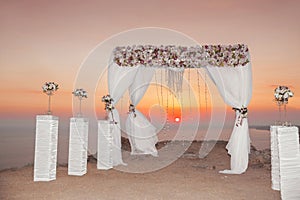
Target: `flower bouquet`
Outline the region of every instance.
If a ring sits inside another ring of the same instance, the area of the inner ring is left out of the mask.
[[[76,97],[78,97],[79,101],[79,112],[78,116],[80,117],[82,116],[81,107],[81,102],[83,98],[87,98],[87,92],[83,89],[76,89],[71,93]]]
[[[294,96],[293,92],[286,86],[278,86],[274,91],[274,100],[278,106],[279,114],[279,123],[283,125],[288,125],[287,119],[286,117],[287,109],[286,111],[286,106],[288,103],[289,98]],[[281,113],[281,106],[285,106],[284,107],[285,122],[283,123],[282,124]]]
[[[104,109],[110,113],[111,113],[112,119],[112,123],[117,124],[117,123],[114,119],[113,113],[112,110],[114,109],[113,102],[114,101],[112,97],[111,99],[111,97],[108,93],[108,95],[102,97],[102,102],[106,103],[105,104],[105,108]]]
[[[54,93],[56,91],[59,89],[58,86],[59,85],[53,82],[46,82],[42,87],[44,93],[48,95],[48,109],[47,114],[50,115],[52,114],[51,109],[51,97]]]

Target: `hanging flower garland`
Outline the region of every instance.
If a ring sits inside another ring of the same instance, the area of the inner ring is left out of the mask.
[[[175,68],[197,68],[210,65],[214,66],[223,67],[232,67],[243,66],[250,62],[249,55],[249,51],[247,46],[243,44],[238,44],[234,45],[210,45],[190,47],[174,46],[175,45],[163,46],[144,45],[121,47],[116,47],[113,53],[114,57],[113,61],[120,66],[127,67],[131,67],[139,65],[150,66],[163,66]]]
[[[105,110],[110,112],[112,117],[112,121],[113,119],[112,123],[117,124],[117,122],[115,122],[112,110],[114,109],[113,102],[114,101],[112,97],[111,99],[111,97],[108,93],[108,95],[102,97],[102,102],[106,103],[105,104],[105,108],[104,108]]]

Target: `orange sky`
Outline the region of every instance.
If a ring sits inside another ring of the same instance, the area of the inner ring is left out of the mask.
[[[71,116],[72,98],[71,93],[77,73],[82,62],[96,45],[117,33],[135,28],[148,27],[161,27],[175,30],[187,35],[201,44],[227,44],[244,43],[249,46],[252,61],[253,75],[253,97],[249,107],[254,118],[250,120],[252,124],[271,123],[277,113],[276,107],[272,101],[272,90],[279,84],[289,85],[295,93],[295,97],[290,100],[288,107],[291,121],[299,124],[300,106],[300,49],[300,24],[299,1],[289,0],[246,1],[240,0],[218,1],[214,0],[206,1],[169,1],[165,0],[143,1],[81,1],[77,0],[51,1],[35,1],[31,0],[23,1],[0,1],[0,45],[0,66],[1,70],[0,77],[1,83],[0,87],[1,95],[0,102],[1,118],[30,117],[43,112],[47,109],[47,97],[41,91],[41,85],[46,81],[54,81],[60,83],[60,89],[54,97],[53,102],[53,108],[57,115]],[[146,103],[141,103],[141,107],[147,107]]]

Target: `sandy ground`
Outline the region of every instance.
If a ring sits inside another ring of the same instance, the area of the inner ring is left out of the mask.
[[[88,162],[88,171],[86,175],[80,177],[67,175],[67,166],[59,166],[57,169],[57,179],[50,182],[33,182],[33,167],[29,166],[14,170],[5,170],[0,173],[0,199],[80,199],[191,199],[204,199],[208,200],[223,199],[229,200],[256,199],[273,200],[280,199],[280,192],[271,190],[271,182],[269,165],[265,165],[259,162],[261,155],[251,156],[249,167],[246,173],[239,175],[226,175],[218,173],[218,170],[229,169],[230,158],[227,154],[225,147],[226,143],[220,141],[209,154],[207,157],[200,159],[198,155],[200,143],[196,141],[182,156],[176,155],[172,149],[179,149],[186,144],[179,143],[172,145],[160,145],[160,155],[157,159],[150,156],[130,156],[128,152],[123,153],[124,160],[128,165],[105,171],[101,170],[97,170],[96,161],[92,159]]]

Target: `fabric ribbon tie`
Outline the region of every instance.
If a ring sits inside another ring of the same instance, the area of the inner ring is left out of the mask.
[[[248,112],[248,111],[247,107],[244,107],[240,108],[231,108],[235,111],[236,111],[240,112],[238,114],[238,118],[236,122],[236,126],[242,126],[243,120],[243,119],[247,118]]]
[[[129,110],[128,114],[133,113],[134,119],[136,117],[135,108],[136,107],[132,104],[129,105]]]

